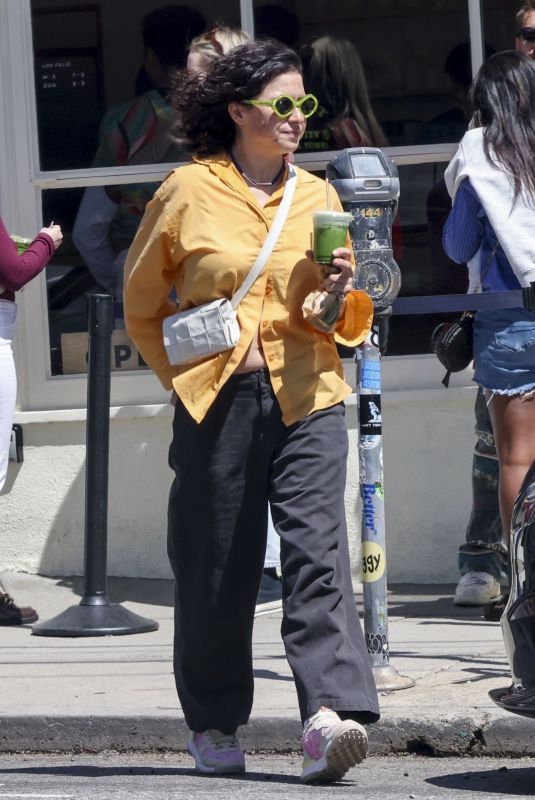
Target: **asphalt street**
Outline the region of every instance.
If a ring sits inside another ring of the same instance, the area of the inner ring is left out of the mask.
[[[535,759],[457,758],[425,758],[413,756],[385,758],[375,757],[349,772],[343,782],[333,786],[305,786],[299,782],[300,757],[296,755],[248,755],[245,776],[223,778],[198,776],[193,771],[191,758],[183,754],[107,754],[94,755],[0,755],[0,800],[15,798],[22,800],[176,800],[216,800],[286,798],[322,798],[381,800],[496,800],[534,796]]]

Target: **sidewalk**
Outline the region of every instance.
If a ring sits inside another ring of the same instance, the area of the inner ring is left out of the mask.
[[[176,699],[171,661],[173,585],[167,580],[109,579],[109,598],[140,615],[158,620],[160,627],[157,632],[125,636],[81,638],[54,638],[33,636],[28,628],[0,626],[0,751],[74,751],[176,749],[184,749],[188,733]],[[369,728],[370,750],[376,754],[416,752],[425,755],[535,755],[535,722],[500,710],[487,697],[488,689],[507,685],[509,677],[499,624],[482,621],[480,609],[458,608],[452,605],[453,586],[395,586],[389,593],[389,632],[392,666],[415,680],[415,688],[381,694],[382,720]],[[281,612],[273,612],[256,617],[254,639],[255,701],[250,723],[239,736],[246,750],[297,750],[300,729],[295,690],[279,635]],[[43,621],[79,603],[83,579],[55,579],[3,572],[0,581],[19,605],[33,605]]]

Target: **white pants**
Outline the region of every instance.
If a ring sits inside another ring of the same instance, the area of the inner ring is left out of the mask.
[[[264,565],[265,568],[275,568],[280,567],[280,539],[274,527],[271,515],[271,511],[268,503],[268,532],[266,550]]]
[[[12,347],[12,341],[17,309],[15,302],[0,300],[0,492],[3,487],[6,479],[8,463],[11,432],[15,408],[17,384]]]

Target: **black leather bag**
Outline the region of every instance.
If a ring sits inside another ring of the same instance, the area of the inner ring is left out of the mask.
[[[470,365],[473,358],[473,343],[474,311],[465,311],[458,320],[451,323],[443,323],[435,328],[431,336],[431,351],[435,353],[441,363],[447,371],[442,381],[443,385],[448,388],[451,373],[461,371]],[[477,291],[480,290],[491,263],[497,251],[498,244],[495,244],[482,271]]]
[[[447,371],[442,382],[444,386],[448,387],[451,373],[458,372],[468,367],[473,358],[473,336],[474,312],[469,311],[463,313],[459,319],[451,323],[443,323],[436,328],[431,337],[431,350],[435,353],[441,364],[445,367]]]

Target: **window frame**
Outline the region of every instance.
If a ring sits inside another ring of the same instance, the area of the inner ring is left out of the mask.
[[[4,76],[0,109],[0,136],[6,145],[0,153],[0,168],[3,179],[0,188],[0,206],[4,220],[13,229],[22,225],[22,232],[38,230],[41,226],[41,192],[45,189],[75,188],[162,180],[169,171],[169,165],[151,165],[58,171],[41,171],[39,165],[36,100],[33,61],[32,22],[30,0],[0,0],[0,13],[4,22],[0,29],[0,62]],[[40,410],[82,408],[86,405],[87,375],[51,376],[47,299],[45,280],[42,276],[30,283],[18,297],[19,317],[15,349],[19,383],[19,405],[22,410]],[[436,388],[441,376],[440,367],[432,355],[392,356],[384,359],[383,382],[385,390],[399,390]],[[111,402],[113,406],[154,404],[165,402],[168,396],[152,373],[148,371],[112,373]],[[384,148],[397,165],[406,165],[447,161],[455,151],[456,143]],[[481,66],[483,49],[481,0],[466,0],[469,26],[473,72]],[[321,170],[336,153],[297,154],[296,163],[309,170]],[[240,0],[242,28],[253,35],[253,0]],[[471,375],[468,371],[457,376],[455,385],[469,385]]]

